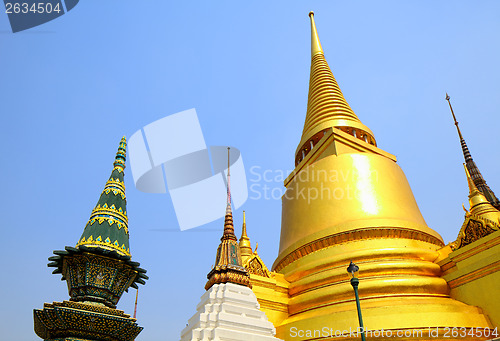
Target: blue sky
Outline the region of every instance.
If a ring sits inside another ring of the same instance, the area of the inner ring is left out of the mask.
[[[66,284],[45,265],[52,251],[76,244],[110,173],[119,140],[159,118],[195,107],[208,145],[232,145],[241,151],[250,182],[254,179],[248,170],[255,166],[280,174],[292,168],[305,117],[310,61],[310,32],[308,12],[314,9],[317,27],[327,60],[348,102],[361,120],[374,132],[379,147],[397,156],[428,225],[441,234],[446,243],[455,239],[463,220],[462,202],[467,204],[467,189],[459,141],[444,97],[447,90],[472,154],[490,187],[500,195],[498,146],[500,57],[500,3],[495,1],[468,2],[460,1],[308,1],[238,2],[228,1],[82,1],[70,12],[50,23],[12,35],[6,14],[0,13],[0,63],[2,67],[0,133],[1,177],[3,184],[0,196],[3,272],[1,284],[0,333],[5,340],[34,340],[32,308],[43,308],[43,303],[68,299]],[[135,190],[129,166],[126,174],[131,254],[147,270],[151,280],[139,290],[138,323],[146,328],[136,340],[176,340],[195,309],[214,260],[223,226],[222,219],[193,230],[180,233],[169,196],[148,194]],[[246,210],[248,231],[253,246],[259,242],[259,254],[270,268],[278,253],[281,215],[281,200],[248,200],[235,214],[237,235],[241,231],[242,209]],[[120,302],[118,307],[132,314],[136,290],[131,290]],[[283,182],[273,181],[268,186],[281,189]]]

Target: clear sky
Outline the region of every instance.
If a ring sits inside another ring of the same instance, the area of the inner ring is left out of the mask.
[[[270,170],[279,177],[266,185],[282,190],[281,172],[291,171],[305,116],[310,62],[310,30],[308,12],[314,9],[317,27],[327,60],[348,102],[363,123],[373,130],[379,147],[397,156],[399,164],[405,172],[426,222],[448,242],[455,239],[463,220],[462,202],[467,205],[467,187],[459,141],[444,97],[447,90],[472,154],[490,187],[500,196],[498,137],[500,98],[500,1],[308,1],[131,1],[127,0],[81,1],[72,11],[55,20],[28,31],[12,34],[5,13],[0,13],[1,115],[0,154],[2,187],[0,197],[2,277],[0,283],[0,334],[3,340],[34,341],[32,309],[43,307],[43,303],[68,299],[66,284],[45,265],[52,251],[75,245],[109,176],[119,140],[159,118],[195,107],[208,145],[232,145],[241,151],[250,183],[257,181],[250,169]],[[147,194],[135,190],[129,166],[126,171],[131,254],[147,270],[151,280],[139,292],[138,323],[146,328],[136,340],[175,340],[195,310],[213,262],[223,227],[222,219],[190,231],[180,232],[169,195]],[[253,246],[259,242],[259,254],[270,268],[277,254],[280,234],[281,200],[251,198],[234,213],[237,235],[241,232],[242,210],[246,210],[248,231]],[[133,314],[135,290],[131,289],[120,301],[119,308]]]

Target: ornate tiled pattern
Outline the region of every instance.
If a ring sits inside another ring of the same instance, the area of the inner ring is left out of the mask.
[[[92,211],[83,233],[76,246],[84,246],[104,249],[109,250],[113,250],[124,256],[131,257],[129,245],[129,239],[128,220],[126,208],[126,198],[125,191],[124,174],[126,154],[126,139],[122,138],[113,165],[114,167],[95,207]]]
[[[68,283],[69,293],[72,301],[91,301],[100,302],[112,308],[116,307],[119,299],[125,290],[130,286],[139,273],[131,266],[119,260],[89,253],[82,253],[65,257],[63,263],[63,273]]]
[[[43,310],[34,310],[35,331],[38,336],[46,340],[56,341],[57,340],[91,340],[114,341],[133,341],[143,328],[137,325],[136,320],[118,310],[86,304],[65,301],[63,302],[55,302],[51,304],[45,303]]]
[[[228,283],[228,282],[247,286],[251,288],[250,277],[246,269],[242,266],[241,253],[234,231],[232,212],[229,203],[226,210],[224,230],[217,252],[215,265],[207,276],[208,280],[205,286],[205,290],[207,290],[213,285],[219,283]]]

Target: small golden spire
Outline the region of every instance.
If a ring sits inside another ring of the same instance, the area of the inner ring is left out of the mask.
[[[240,238],[244,238],[248,239],[246,229],[246,213],[247,212],[243,211],[243,218],[242,233],[242,237]]]
[[[314,18],[314,12],[310,10],[309,15],[311,23],[311,56],[313,56],[319,53],[323,54],[323,50],[320,42],[315,23]]]
[[[456,250],[462,247],[470,244],[478,240],[495,231],[499,230],[500,226],[500,213],[487,199],[476,186],[466,165],[464,162],[464,167],[468,183],[469,191],[469,202],[470,208],[468,212],[463,204],[462,206],[465,212],[465,220],[455,242],[451,243],[452,250]]]
[[[468,183],[469,191],[469,197],[470,213],[490,220],[496,223],[500,223],[500,212],[494,207],[491,204],[483,194],[479,191],[471,177],[471,176],[464,162],[464,167],[466,174]]]
[[[246,224],[246,218],[245,211],[243,211],[243,218],[242,233],[241,237],[239,241],[240,250],[241,250],[242,261],[244,262],[246,258],[252,255],[252,251],[251,244],[250,240],[247,235]]]

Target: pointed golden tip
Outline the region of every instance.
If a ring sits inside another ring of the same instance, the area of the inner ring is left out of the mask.
[[[242,234],[240,240],[241,243],[241,240],[248,240],[248,238],[246,228],[246,218],[245,211],[243,211],[243,219],[242,230]],[[246,247],[246,244],[245,245]]]
[[[465,169],[466,176],[469,182],[469,186],[471,183],[472,179],[469,171],[466,165],[466,163],[463,163],[464,171]],[[476,187],[475,186],[475,185],[472,181],[472,186]],[[471,190],[472,192],[472,189]]]
[[[245,211],[243,211],[243,217],[242,232],[241,236],[239,240],[239,244],[241,252],[241,255],[245,257],[250,256],[251,256],[252,252],[251,244],[250,240],[247,235],[246,224]]]
[[[450,97],[446,91],[446,95],[445,99],[449,101],[450,99]]]
[[[315,55],[320,53],[323,54],[323,52],[322,47],[320,42],[315,24],[314,17],[314,13],[312,10],[309,14],[309,16],[311,20],[311,58]]]

